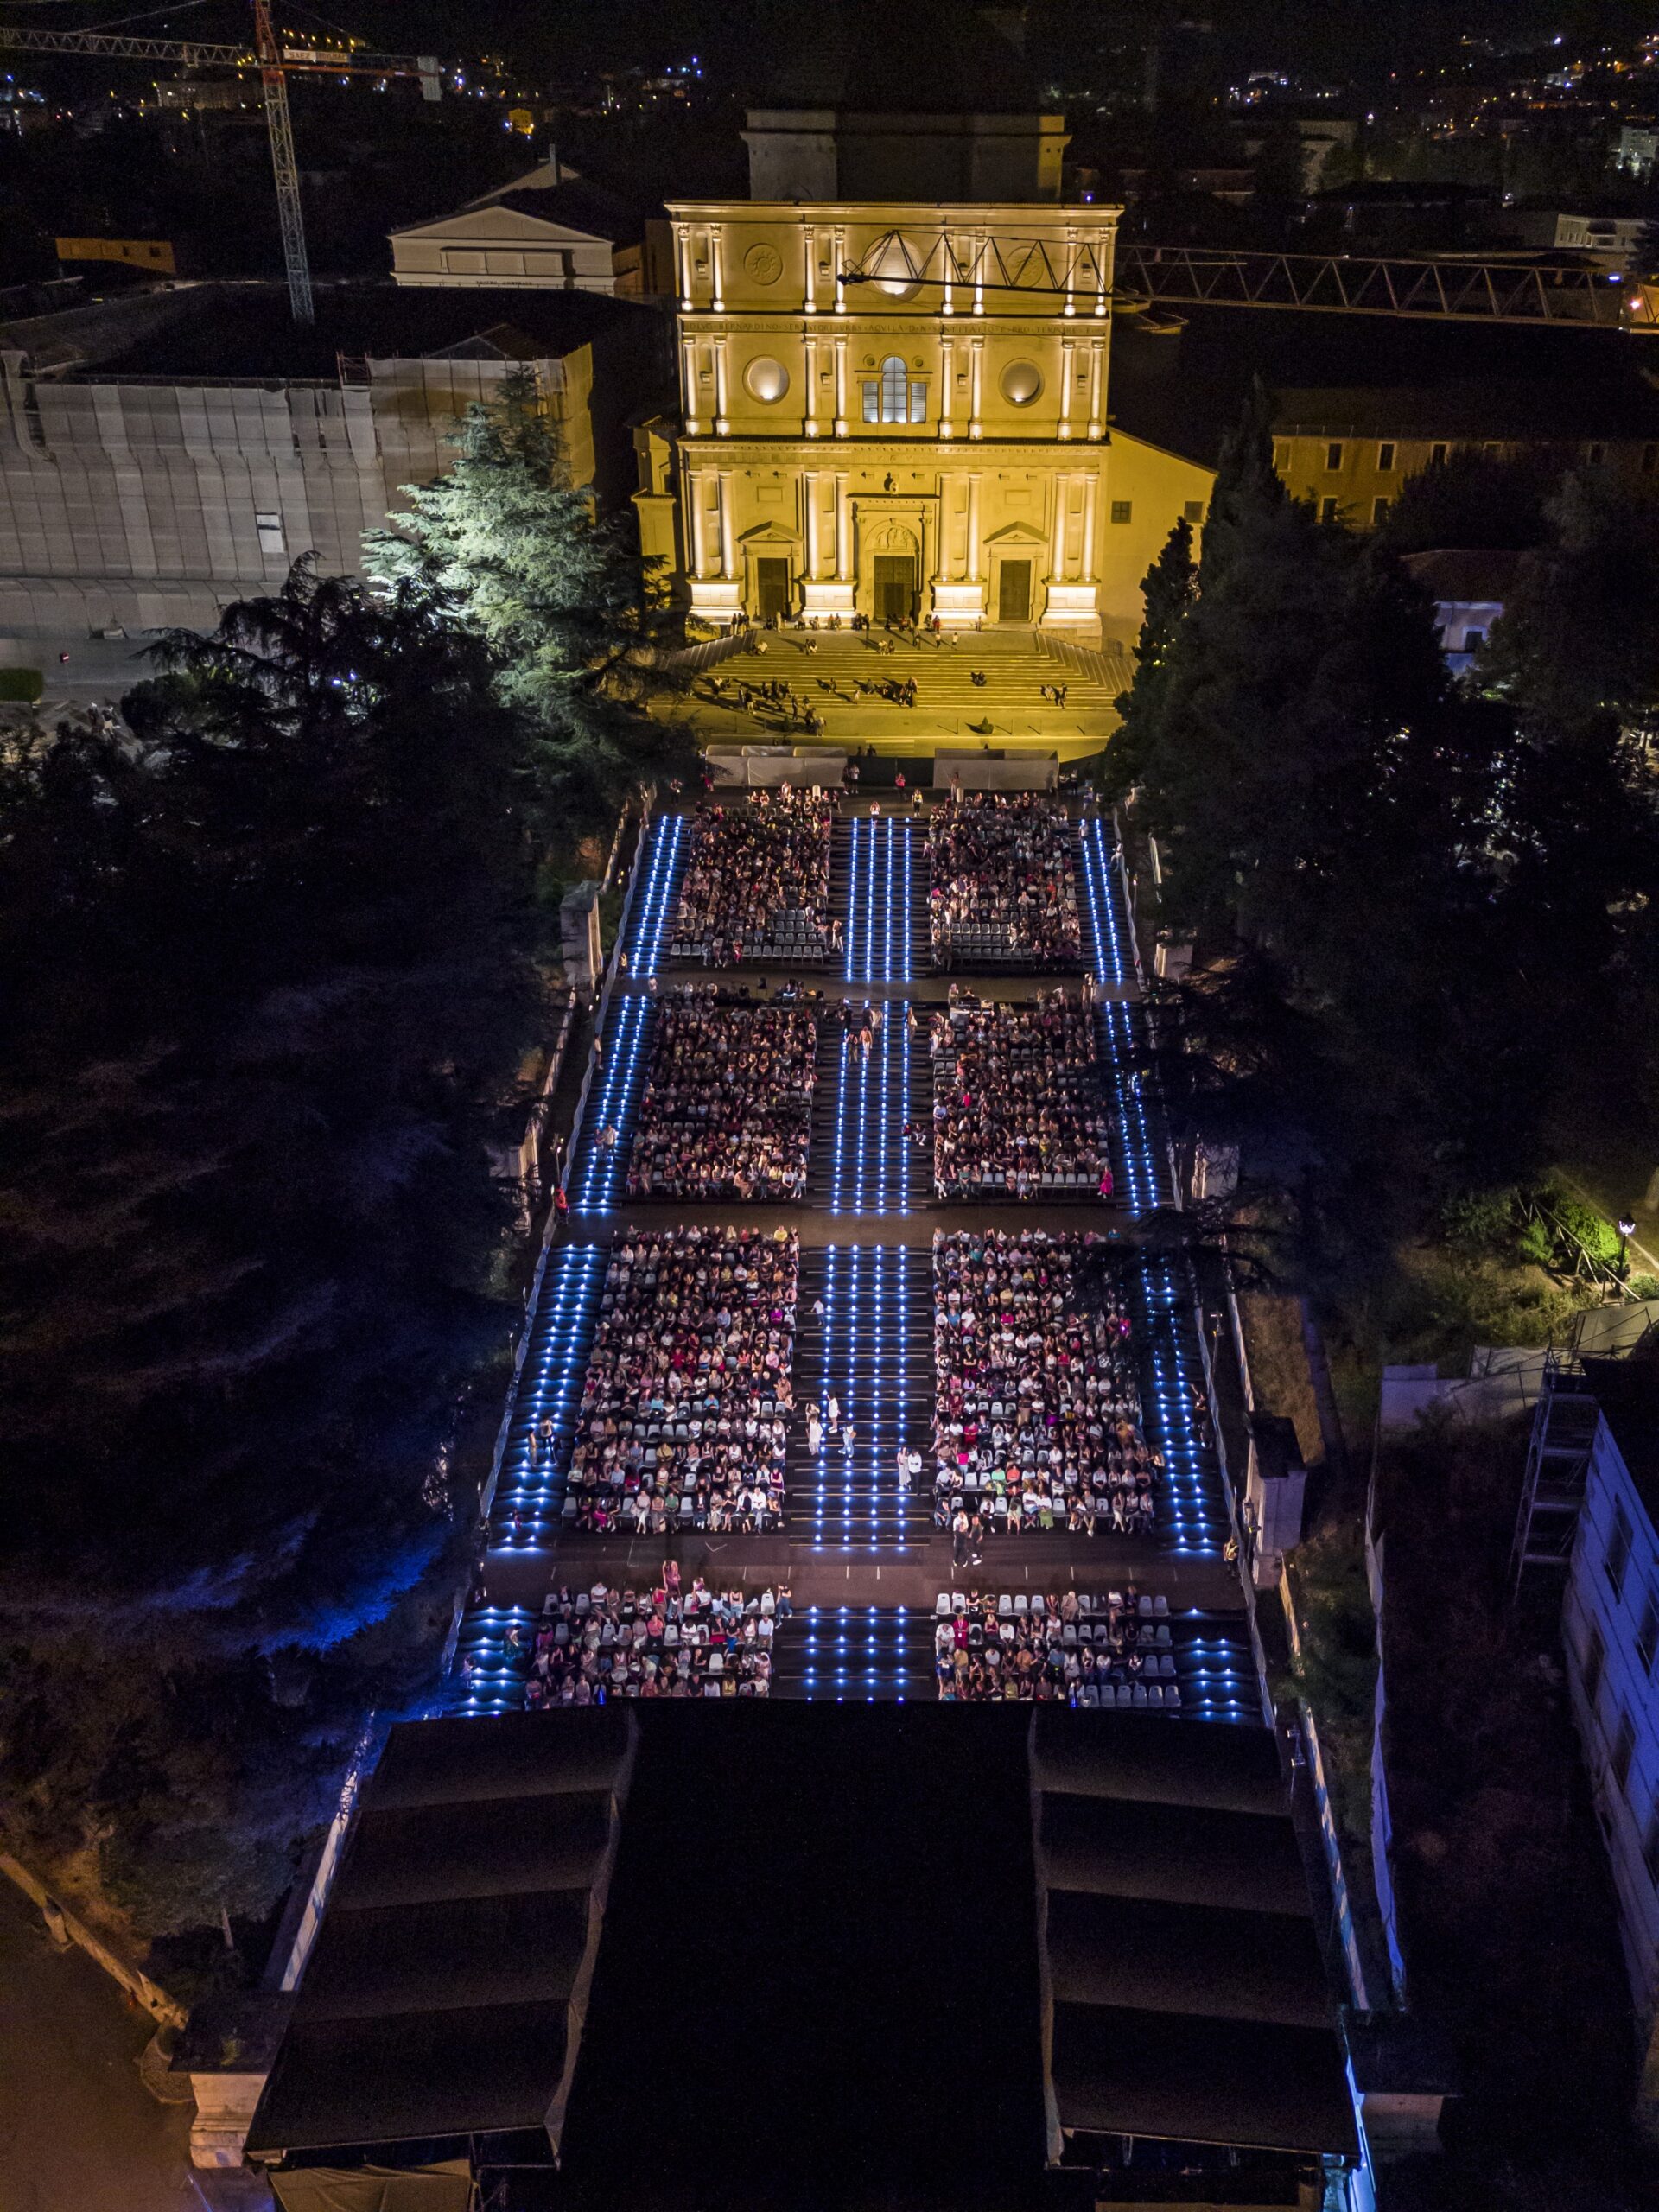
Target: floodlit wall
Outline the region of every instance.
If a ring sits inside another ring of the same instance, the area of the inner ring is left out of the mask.
[[[439,474],[448,461],[447,430],[471,401],[491,397],[514,364],[495,360],[374,360],[355,383],[168,382],[162,378],[68,383],[26,376],[16,355],[6,357],[0,393],[0,633],[26,638],[212,623],[230,600],[277,587],[297,556],[313,553],[321,573],[357,574],[363,531],[383,524],[403,486]],[[583,345],[563,360],[531,363],[562,432],[576,481],[595,475],[592,348]]]

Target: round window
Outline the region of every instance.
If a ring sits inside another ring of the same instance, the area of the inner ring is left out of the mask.
[[[914,297],[922,288],[917,273],[921,264],[918,257],[898,234],[890,234],[868,264],[867,273],[874,281],[874,289],[890,301],[903,302]]]
[[[1027,406],[1037,399],[1043,389],[1043,380],[1040,371],[1033,362],[1021,359],[1009,363],[1004,369],[1000,378],[1000,387],[1004,398],[1014,406]]]
[[[774,404],[782,399],[789,389],[790,378],[785,366],[775,358],[762,356],[751,360],[744,373],[745,387],[752,397],[763,404]]]

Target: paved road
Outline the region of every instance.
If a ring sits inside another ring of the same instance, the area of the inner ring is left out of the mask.
[[[249,2176],[197,2176],[188,2163],[189,2105],[162,2107],[140,2084],[135,2063],[153,2031],[147,2015],[129,2008],[124,1993],[79,1950],[54,1951],[35,1909],[10,1883],[0,1878],[0,2212],[202,2212],[209,2206],[269,2204],[269,2194]]]

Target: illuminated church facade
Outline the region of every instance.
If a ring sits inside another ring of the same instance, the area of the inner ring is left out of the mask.
[[[913,619],[949,627],[1038,626],[1089,643],[1132,638],[1141,619],[1141,580],[1178,517],[1198,519],[1212,479],[1199,465],[1113,432],[1109,388],[1116,208],[1059,200],[1063,118],[969,106],[905,115],[852,105],[843,73],[836,105],[784,106],[749,115],[751,200],[671,202],[679,411],[638,430],[641,546],[696,630],[769,619]],[[998,57],[981,48],[976,65],[995,71]]]

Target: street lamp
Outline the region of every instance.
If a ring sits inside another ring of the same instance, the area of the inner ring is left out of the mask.
[[[1621,1281],[1624,1280],[1628,1271],[1627,1251],[1629,1240],[1636,1233],[1637,1224],[1635,1218],[1624,1214],[1618,1218],[1616,1224],[1620,1241],[1618,1263],[1618,1274]]]

